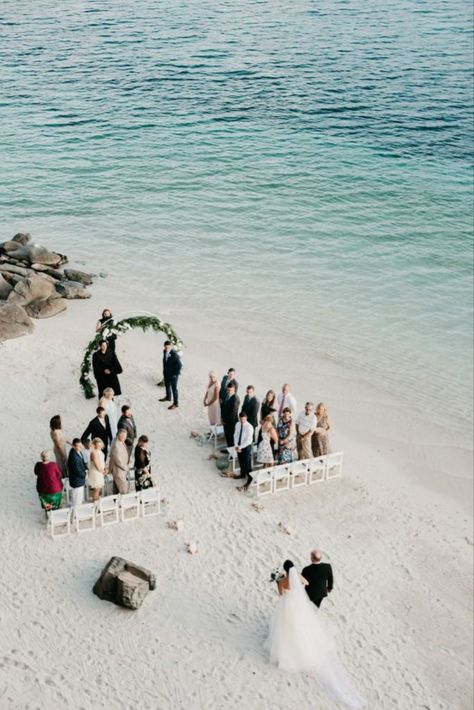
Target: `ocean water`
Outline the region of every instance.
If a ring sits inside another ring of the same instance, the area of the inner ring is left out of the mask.
[[[3,0],[0,7],[0,174],[1,240],[22,229],[120,275],[130,292],[142,295],[148,310],[151,302],[201,323],[204,329],[230,328],[245,341],[246,333],[259,334],[270,357],[273,342],[282,340],[344,365],[438,421],[440,417],[465,430],[472,421],[472,292],[473,176],[472,5],[470,0],[252,0],[74,1],[37,0],[33,3]]]

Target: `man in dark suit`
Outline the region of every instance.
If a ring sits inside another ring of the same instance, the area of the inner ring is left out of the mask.
[[[86,464],[82,452],[82,444],[80,439],[74,438],[72,442],[72,447],[70,450],[68,458],[68,467],[70,491],[70,504],[72,508],[82,504],[84,501],[84,490],[87,471]]]
[[[123,405],[121,409],[121,417],[119,418],[117,426],[119,430],[123,428],[126,432],[125,444],[128,452],[129,460],[130,461],[132,454],[134,442],[137,437],[137,429],[131,408],[129,405]]]
[[[254,388],[251,384],[246,389],[246,394],[242,406],[242,411],[246,413],[248,422],[251,424],[255,433],[258,426],[258,415],[260,404],[259,400],[256,398]]]
[[[105,458],[107,457],[108,446],[112,439],[111,429],[108,416],[105,413],[105,409],[99,406],[96,410],[97,416],[89,422],[89,425],[82,435],[81,440],[82,444],[89,438],[93,439],[98,438],[102,440],[104,445],[103,453]]]
[[[230,382],[233,382],[235,387],[235,394],[238,390],[238,383],[235,378],[235,369],[230,367],[227,373],[223,378],[222,377],[219,394],[219,397],[221,408],[227,394],[227,387]]]
[[[305,587],[307,593],[311,601],[319,608],[322,601],[333,588],[333,576],[332,569],[330,564],[321,562],[321,553],[318,549],[311,552],[311,560],[312,564],[306,567],[302,571],[302,576],[306,579],[308,583]]]
[[[235,384],[232,380],[227,386],[226,391],[226,395],[221,407],[222,419],[227,446],[232,448],[234,445],[234,434],[235,426],[239,418],[239,413],[240,401],[235,389]]]
[[[178,380],[182,367],[181,359],[170,341],[165,341],[163,352],[163,374],[166,391],[166,396],[162,398],[158,401],[169,401],[173,400],[168,409],[172,410],[179,407],[178,388]]]

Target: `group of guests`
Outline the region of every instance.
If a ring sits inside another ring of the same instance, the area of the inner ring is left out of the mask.
[[[209,380],[202,404],[207,408],[210,426],[223,425],[227,447],[235,447],[239,460],[240,474],[236,478],[247,479],[238,489],[245,492],[252,481],[252,444],[257,443],[257,463],[265,467],[292,462],[294,460],[321,456],[331,453],[329,438],[328,434],[331,428],[326,405],[322,401],[316,405],[310,401],[306,402],[303,410],[298,413],[296,400],[292,394],[290,384],[284,383],[278,395],[272,390],[268,391],[262,403],[257,399],[253,385],[248,385],[242,404],[237,393],[239,388],[234,367],[230,368],[219,384],[215,371],[209,372]],[[223,476],[234,477],[226,471]]]
[[[71,508],[84,503],[86,482],[91,491],[91,501],[97,501],[104,491],[106,474],[112,477],[114,494],[126,494],[129,488],[129,471],[133,466],[136,491],[152,487],[150,442],[146,435],[137,436],[137,429],[131,407],[125,403],[119,411],[114,397],[122,393],[117,375],[122,371],[115,352],[115,335],[110,335],[100,342],[99,349],[93,356],[93,365],[100,398],[95,417],[91,420],[81,436],[68,440],[64,431],[60,415],[53,416],[50,421],[50,434],[54,451],[43,450],[34,470],[36,476],[37,490],[42,507],[48,510],[60,507],[64,488],[64,479],[68,479]],[[96,327],[97,332],[102,332],[112,318],[111,309],[104,309]]]

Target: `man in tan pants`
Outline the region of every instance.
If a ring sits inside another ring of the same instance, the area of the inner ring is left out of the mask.
[[[316,428],[317,422],[314,412],[314,404],[308,401],[305,405],[305,410],[299,414],[296,421],[298,459],[304,459],[311,458],[312,454],[311,441],[312,435]]]
[[[128,432],[124,429],[119,429],[115,438],[112,443],[110,452],[109,467],[108,471],[113,476],[113,493],[127,494],[128,490],[127,474],[129,466],[129,455],[125,442]]]

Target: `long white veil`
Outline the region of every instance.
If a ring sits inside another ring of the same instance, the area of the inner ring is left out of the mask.
[[[357,692],[338,659],[334,637],[331,626],[327,621],[324,614],[309,600],[302,581],[295,567],[291,567],[288,574],[289,590],[280,598],[271,627],[269,640],[271,661],[276,662],[281,669],[289,671],[314,673],[320,685],[328,695],[352,708],[362,708],[365,702]]]

